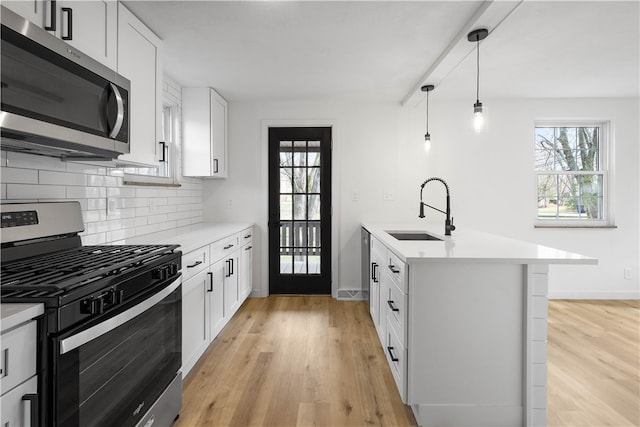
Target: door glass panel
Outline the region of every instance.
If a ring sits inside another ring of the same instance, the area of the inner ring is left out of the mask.
[[[320,274],[320,248],[321,244],[320,227],[320,189],[321,169],[320,141],[280,141],[278,154],[280,183],[279,191],[280,195],[280,274]]]

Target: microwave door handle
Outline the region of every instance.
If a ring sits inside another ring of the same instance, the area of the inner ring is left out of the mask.
[[[114,94],[116,100],[117,106],[117,112],[116,121],[109,135],[110,138],[116,138],[122,127],[124,120],[124,106],[123,99],[120,92],[115,84],[111,83],[110,82],[110,86]]]

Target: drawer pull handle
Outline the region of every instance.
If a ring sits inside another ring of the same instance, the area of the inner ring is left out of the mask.
[[[245,234],[244,238],[247,239],[252,237],[252,235],[250,234],[246,235]]]
[[[371,273],[373,282],[376,283],[380,282],[379,281],[378,278],[376,274],[378,265],[377,263],[373,262],[372,265],[372,271]]]
[[[388,352],[390,357],[393,362],[397,362],[400,360],[396,357],[395,357],[393,353],[394,347],[388,346],[387,349]]]
[[[191,265],[187,265],[187,268],[193,268],[203,263],[203,261],[196,261],[195,263]]]
[[[395,268],[395,266],[393,265],[389,265],[388,267],[391,271],[391,272],[396,274],[400,273],[400,270]]]
[[[227,250],[233,247],[234,245],[232,244],[230,244],[226,246],[222,249]]]
[[[4,361],[3,365],[0,370],[1,377],[5,377],[9,375],[9,348],[5,348],[3,351],[3,357]]]
[[[387,301],[390,308],[393,312],[399,312],[400,310],[399,308],[395,307],[394,302],[393,300],[389,300]]]
[[[250,245],[246,247],[245,250],[246,251],[253,249],[252,248],[252,246]]]
[[[35,427],[39,426],[39,407],[38,403],[39,399],[37,394],[26,394],[22,396],[22,400],[29,403],[30,408],[27,413],[30,419],[29,420],[28,426]]]
[[[207,292],[213,292],[213,274],[212,272],[208,272],[209,280],[209,289],[208,287]]]

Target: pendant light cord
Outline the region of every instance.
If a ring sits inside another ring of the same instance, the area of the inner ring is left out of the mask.
[[[429,91],[427,91],[427,109],[426,126],[426,132],[428,135],[429,131]]]
[[[476,87],[477,89],[477,101],[475,102],[479,102],[479,75],[480,71],[479,60],[479,40],[477,40],[477,83]]]

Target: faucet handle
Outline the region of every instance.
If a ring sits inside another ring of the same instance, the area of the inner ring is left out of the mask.
[[[454,217],[451,217],[450,226],[450,230],[453,231],[456,229],[456,228],[453,223]]]

